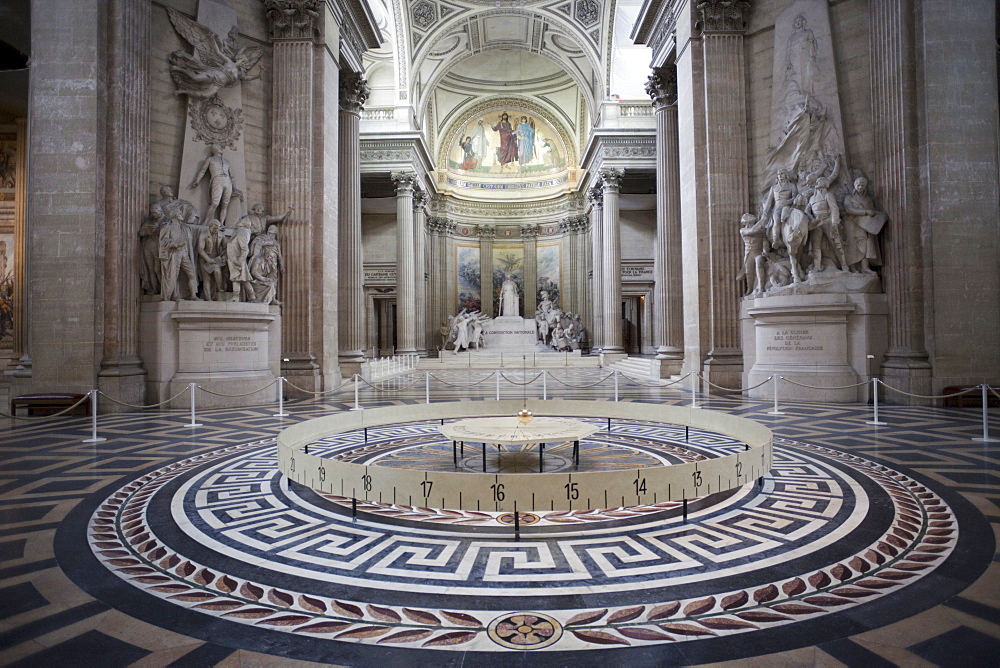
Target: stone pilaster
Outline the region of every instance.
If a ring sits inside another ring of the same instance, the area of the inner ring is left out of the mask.
[[[426,335],[427,307],[427,284],[426,235],[425,229],[426,207],[430,196],[425,192],[416,192],[413,199],[414,209],[414,240],[416,295],[416,320],[417,342],[417,354],[423,357],[427,357],[427,339]]]
[[[605,169],[601,171],[603,203],[602,234],[602,281],[600,285],[602,300],[603,352],[613,354],[624,354],[621,324],[621,302],[622,296],[621,275],[619,190],[624,171],[617,169]]]
[[[742,379],[742,359],[738,313],[740,296],[735,279],[741,256],[741,244],[736,229],[737,221],[749,205],[748,167],[745,94],[746,84],[743,35],[750,3],[745,0],[704,0],[682,10],[694,14],[677,21],[678,141],[681,181],[681,220],[685,283],[684,288],[684,369],[705,374],[706,379],[723,386],[738,387]]]
[[[397,354],[412,354],[417,352],[416,321],[415,313],[416,305],[413,198],[417,177],[414,173],[393,172],[391,177],[396,187],[397,205],[397,321],[396,326]]]
[[[452,311],[452,306],[448,296],[447,276],[448,256],[447,220],[437,217],[428,217],[427,222],[428,240],[430,264],[434,269],[430,274],[429,292],[428,299],[430,311],[428,330],[431,335],[429,348],[437,351],[442,344],[439,329],[445,322],[447,317]]]
[[[676,69],[671,67],[657,70],[649,77],[646,88],[654,103],[657,127],[657,225],[654,264],[654,332],[661,375],[667,376],[679,373],[683,362],[683,294],[682,277],[679,154],[678,148],[677,86]]]
[[[482,313],[490,317],[497,315],[493,294],[492,263],[494,240],[497,232],[494,225],[479,225],[478,230],[480,250],[481,306]]]
[[[592,314],[591,328],[591,348],[599,351],[604,345],[603,330],[603,293],[602,289],[603,281],[602,253],[603,243],[603,195],[601,191],[600,180],[587,191],[587,200],[591,204],[590,215],[592,262],[591,291]]]
[[[107,154],[104,273],[104,341],[98,387],[112,397],[130,403],[144,403],[146,374],[139,356],[139,337],[138,228],[146,214],[148,203],[150,120],[149,52],[150,3],[131,0],[113,0],[109,5],[111,34],[108,43]],[[101,409],[111,411],[122,411],[121,405],[105,402]]]
[[[871,80],[875,161],[874,179],[882,206],[889,218],[883,237],[884,252],[883,279],[889,306],[888,349],[882,367],[883,380],[889,385],[911,393],[930,394],[930,367],[924,339],[924,296],[920,230],[919,163],[918,153],[915,42],[915,9],[913,0],[887,0],[872,4],[870,15]],[[898,403],[912,403],[905,395],[887,391],[886,399]]]
[[[275,211],[293,210],[280,232],[286,268],[282,288],[282,371],[293,383],[306,390],[315,391],[322,387],[322,377],[316,359],[321,343],[314,340],[313,294],[315,289],[312,261],[312,200],[314,73],[313,51],[317,14],[318,0],[264,0],[265,10],[271,22],[273,42],[273,64],[271,174],[271,208]]]
[[[338,249],[340,289],[338,293],[339,311],[340,364],[345,375],[359,372],[365,349],[365,309],[360,176],[360,113],[370,91],[363,77],[355,73],[341,72],[339,84],[340,97],[338,162],[339,166],[338,190],[339,210],[339,245]]]
[[[537,241],[538,231],[536,225],[523,225],[520,229],[524,250],[524,284],[523,317],[529,318],[533,317],[537,306],[538,279],[537,272]]]

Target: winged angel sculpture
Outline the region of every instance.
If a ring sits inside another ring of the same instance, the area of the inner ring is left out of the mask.
[[[222,89],[233,86],[240,82],[256,79],[259,75],[250,76],[250,70],[262,59],[263,51],[259,46],[239,47],[236,40],[237,30],[235,25],[229,32],[225,40],[208,28],[190,19],[171,8],[167,8],[168,15],[177,33],[195,49],[192,55],[179,50],[169,54],[168,59],[171,75],[177,87],[175,95],[187,95],[191,98],[208,99],[215,95]]]

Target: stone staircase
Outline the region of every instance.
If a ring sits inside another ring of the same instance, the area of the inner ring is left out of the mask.
[[[619,371],[621,373],[637,380],[649,382],[660,382],[658,360],[647,358],[634,358],[626,357],[607,366],[606,368]]]
[[[451,370],[471,368],[484,370],[505,369],[516,370],[525,369],[599,368],[601,359],[597,356],[583,356],[577,351],[570,353],[548,352],[501,352],[484,350],[480,351],[462,352],[457,354],[451,351],[446,351],[438,358],[420,358],[418,366],[419,371]]]

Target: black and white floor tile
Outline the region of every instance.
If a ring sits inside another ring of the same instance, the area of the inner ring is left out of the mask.
[[[290,665],[310,662],[345,665],[691,665],[731,661],[797,665],[995,665],[1000,652],[1000,574],[995,540],[1000,518],[999,445],[971,441],[981,432],[978,409],[883,407],[884,428],[868,425],[870,406],[787,404],[781,417],[766,414],[771,405],[734,398],[694,396],[698,406],[760,420],[776,433],[774,467],[762,484],[688,502],[584,511],[521,513],[516,541],[512,515],[360,503],[354,518],[349,500],[290,484],[276,470],[274,436],[286,425],[353,406],[353,388],[329,399],[285,402],[291,418],[273,418],[274,406],[201,412],[195,429],[180,412],[101,416],[101,443],[84,443],[90,423],[80,418],[11,424],[0,441],[0,663],[7,665]],[[646,422],[621,422],[585,442],[580,464],[596,471],[717,456],[742,446],[715,434]],[[428,422],[372,429],[367,442],[349,433],[317,443],[328,455],[372,465],[454,469],[451,447]],[[492,400],[497,388],[486,372],[435,373],[430,382],[431,401]],[[614,390],[601,370],[570,370],[548,377],[548,395],[609,401]],[[424,402],[426,377],[421,374],[360,392],[362,406]],[[653,388],[621,381],[619,400],[690,405],[691,393],[675,388]],[[537,470],[533,452],[489,452],[489,470]],[[541,397],[537,384],[501,387],[502,398]],[[571,465],[568,452],[546,448],[546,471]],[[475,449],[458,468],[479,471],[480,453]]]

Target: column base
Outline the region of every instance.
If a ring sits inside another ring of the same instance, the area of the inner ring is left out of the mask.
[[[320,368],[315,362],[315,356],[310,353],[283,353],[280,373],[289,381],[285,383],[285,393],[288,398],[313,398],[312,392],[322,391],[322,374]]]
[[[119,401],[135,405],[141,405],[146,404],[146,392],[147,374],[140,359],[136,357],[112,362],[103,362],[97,380],[97,389],[109,396]],[[99,413],[114,413],[140,410],[105,400],[98,399]]]
[[[928,406],[932,404],[932,399],[910,396],[896,392],[892,388],[912,394],[923,395],[932,395],[932,384],[931,380],[932,368],[925,355],[895,354],[888,352],[881,369],[881,379],[886,386],[881,391],[881,398],[886,404],[923,406]]]
[[[659,361],[659,378],[668,378],[681,373],[683,364],[683,349],[669,346],[661,346],[657,348],[655,360]]]
[[[709,385],[708,381],[722,387],[731,388],[742,388],[743,360],[741,351],[713,353],[703,362],[701,373],[702,377],[701,384],[701,391],[711,394],[719,394],[720,390]]]

